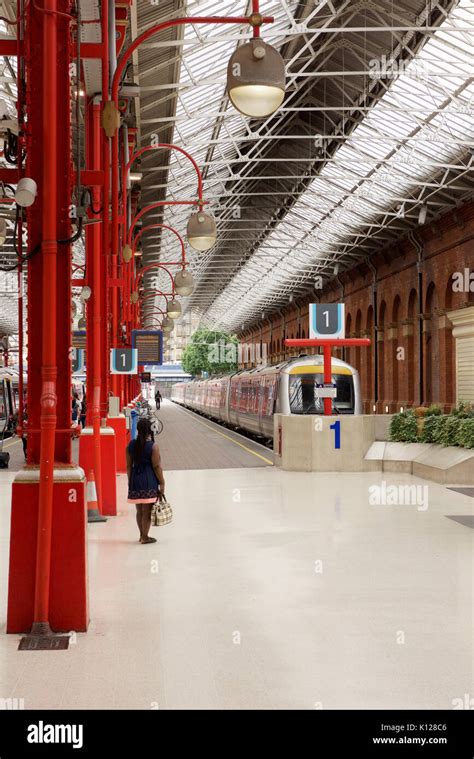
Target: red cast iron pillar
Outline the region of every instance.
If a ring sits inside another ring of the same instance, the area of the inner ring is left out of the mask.
[[[101,379],[101,347],[100,343],[102,322],[101,315],[101,227],[98,223],[86,227],[86,263],[87,283],[91,289],[91,295],[87,305],[87,328],[86,332],[87,346],[86,352],[87,364],[87,425],[93,428],[93,450],[94,472],[97,491],[99,511],[102,511],[102,473],[100,427]],[[88,103],[86,113],[87,143],[87,167],[98,171],[101,167],[101,147],[100,104],[93,101]],[[100,187],[93,187],[91,193],[91,218],[99,216],[102,203]],[[99,214],[93,212],[98,210]]]
[[[102,247],[101,254],[101,393],[101,417],[106,417],[108,413],[108,402],[110,378],[109,367],[109,355],[111,322],[109,312],[109,293],[108,282],[110,274],[109,269],[110,241],[110,178],[111,166],[110,157],[111,153],[110,140],[102,129],[102,164],[104,172],[103,199]],[[109,97],[109,25],[108,0],[102,0],[101,4],[102,68],[102,110]]]
[[[44,4],[31,3],[25,6],[25,16],[26,162],[24,173],[37,181],[38,195],[27,213],[28,253],[32,254],[28,262],[28,465],[18,473],[13,482],[7,632],[29,631],[47,638],[50,626],[55,631],[83,630],[87,629],[87,604],[84,481],[83,473],[71,464],[71,287],[71,246],[68,242],[72,232],[69,216],[72,199],[70,68],[72,45],[71,32],[72,8],[69,0],[44,0]]]

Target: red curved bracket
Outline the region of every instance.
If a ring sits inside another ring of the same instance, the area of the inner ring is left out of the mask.
[[[153,263],[148,265],[141,269],[137,276],[135,280],[135,289],[137,289],[140,283],[141,279],[146,272],[154,268],[162,269],[168,273],[172,282],[172,292],[174,295],[174,280],[172,275],[170,271],[161,263],[157,262],[158,263]]]
[[[127,178],[131,167],[137,158],[138,158],[145,153],[155,150],[164,149],[175,150],[179,152],[189,159],[195,168],[198,180],[198,200],[202,202],[202,175],[199,166],[193,157],[184,149],[176,145],[164,143],[160,143],[156,145],[143,147],[134,153],[124,168],[123,179],[124,191],[126,184]]]
[[[172,227],[165,224],[158,223],[154,224],[151,224],[144,227],[139,231],[133,240],[131,246],[134,254],[135,250],[135,246],[144,232],[156,228],[162,228],[173,232],[180,242],[181,246],[182,262],[181,262],[183,267],[187,266],[186,265],[185,250],[184,242],[180,234]]]

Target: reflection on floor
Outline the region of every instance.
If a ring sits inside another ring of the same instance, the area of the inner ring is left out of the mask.
[[[88,634],[78,635],[66,652],[17,652],[19,636],[0,635],[0,697],[24,698],[25,709],[44,708],[210,708],[337,708],[452,708],[452,700],[472,692],[472,531],[445,516],[473,513],[474,502],[469,497],[405,475],[289,473],[266,468],[167,472],[167,493],[176,513],[173,524],[155,531],[160,541],[154,545],[138,544],[133,509],[125,503],[125,476],[119,476],[120,514],[106,523],[89,525],[91,627]],[[388,484],[427,484],[429,501],[425,510],[415,505],[370,505],[369,488],[383,479]],[[1,619],[5,619],[11,472],[0,473],[1,565]]]

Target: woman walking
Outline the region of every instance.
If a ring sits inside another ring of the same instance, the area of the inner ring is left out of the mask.
[[[137,437],[128,444],[126,451],[128,483],[128,502],[136,504],[136,517],[140,535],[140,544],[156,543],[156,539],[148,536],[151,523],[152,508],[157,499],[163,500],[165,485],[158,444],[154,442],[151,421],[146,418],[140,418],[137,425]]]

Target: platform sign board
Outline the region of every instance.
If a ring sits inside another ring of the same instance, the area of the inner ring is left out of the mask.
[[[337,394],[337,388],[335,384],[322,384],[318,383],[315,388],[315,397],[322,398],[336,398]]]
[[[309,309],[309,335],[310,339],[326,338],[327,339],[343,339],[345,336],[345,311],[344,304],[340,303],[324,304],[319,303],[317,304],[310,304]]]
[[[160,366],[163,362],[163,334],[161,330],[132,330],[132,347],[138,350],[138,363],[141,365]]]
[[[72,374],[78,373],[82,373],[84,371],[84,367],[85,361],[84,362],[85,354],[84,349],[78,348],[72,348],[71,354],[72,354]]]
[[[110,350],[110,372],[113,374],[138,374],[138,359],[137,350],[132,348],[121,347],[119,348],[114,348]]]
[[[72,348],[79,348],[86,349],[86,330],[73,330],[72,335]]]

